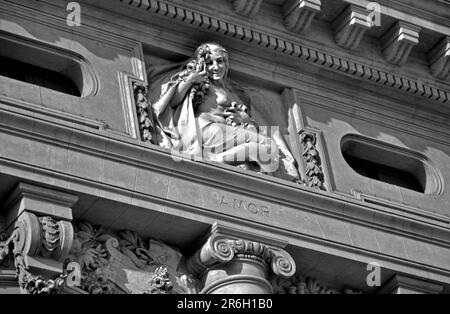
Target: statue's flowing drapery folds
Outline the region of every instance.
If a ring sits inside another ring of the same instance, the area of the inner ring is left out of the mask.
[[[252,118],[250,105],[243,102],[239,96],[240,92],[230,83],[225,81],[228,70],[228,57],[225,49],[217,44],[203,44],[197,50],[193,58],[188,63],[164,67],[149,74],[151,85],[150,92],[155,100],[152,104],[156,127],[153,143],[170,149],[175,153],[181,153],[194,157],[202,158],[238,166],[242,168],[269,174],[294,181],[301,181],[296,167],[295,160],[278,131],[278,127],[261,127]],[[194,72],[198,76],[201,69],[205,70],[204,81],[196,84],[189,85],[190,74]],[[184,94],[179,92],[185,85],[189,86]],[[222,61],[222,65],[216,64]]]

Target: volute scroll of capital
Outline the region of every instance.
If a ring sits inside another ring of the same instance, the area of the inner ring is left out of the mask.
[[[283,250],[276,248],[254,241],[242,239],[232,239],[226,236],[219,234],[215,234],[210,237],[202,248],[187,261],[188,270],[195,275],[200,276],[211,267],[220,264],[225,264],[236,258],[246,258],[258,261],[268,266],[271,270],[273,275],[284,278],[288,278],[294,275],[296,270],[295,262],[289,254]]]
[[[60,221],[48,216],[43,216],[39,217],[32,213],[28,212],[24,212],[18,218],[8,239],[0,243],[0,262],[8,258],[13,259],[16,270],[19,286],[22,293],[31,294],[52,294],[59,293],[63,288],[66,276],[63,272],[63,263],[72,244],[73,238],[73,229],[71,224],[66,221]]]

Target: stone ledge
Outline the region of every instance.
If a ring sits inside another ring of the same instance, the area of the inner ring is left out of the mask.
[[[368,223],[375,226],[379,221],[385,229],[397,232],[406,236],[418,236],[431,242],[441,245],[449,245],[448,236],[449,230],[442,227],[438,227],[391,214],[375,211],[369,206],[351,197],[344,197],[334,193],[324,192],[307,188],[285,181],[244,171],[233,167],[206,161],[184,161],[190,165],[188,168],[174,161],[170,156],[170,151],[129,139],[114,138],[111,134],[96,134],[73,130],[77,135],[79,142],[73,146],[62,140],[55,140],[52,134],[31,134],[26,130],[18,130],[14,132],[22,137],[36,141],[48,141],[47,144],[56,145],[78,150],[91,159],[101,160],[105,159],[118,160],[125,165],[147,169],[151,169],[161,174],[165,174],[172,177],[175,170],[179,178],[188,178],[192,183],[192,187],[199,183],[210,186],[233,191],[241,195],[246,194],[253,195],[259,199],[267,199],[269,195],[282,205],[294,208],[306,208],[344,220],[359,223]],[[81,179],[76,179],[76,174],[70,174],[66,171],[58,174],[58,178],[71,181],[82,180],[83,184],[100,189],[107,188],[120,194],[134,194],[135,190],[125,190],[119,186],[110,186],[100,181]],[[221,177],[223,183],[219,187],[216,181],[211,177],[213,173]],[[30,119],[22,116],[24,123],[30,125]],[[34,172],[46,173],[46,170],[35,168]],[[277,199],[276,194],[284,195],[283,199]],[[102,150],[98,148],[106,145],[110,148]],[[2,158],[1,164],[8,164],[8,161]],[[412,226],[410,230],[406,231],[404,225]],[[89,142],[91,146],[84,146],[82,142]],[[235,182],[241,182],[241,186],[237,186]],[[251,191],[247,191],[249,186],[253,186]],[[259,193],[254,193],[257,185]],[[208,173],[207,177],[198,175]],[[92,145],[95,141],[99,145]],[[316,201],[320,199],[320,204]],[[313,201],[315,205],[311,207]]]

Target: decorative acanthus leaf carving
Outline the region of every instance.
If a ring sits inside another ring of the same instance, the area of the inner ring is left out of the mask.
[[[236,258],[248,258],[260,261],[270,267],[273,273],[277,276],[288,278],[295,273],[295,263],[288,253],[283,251],[257,242],[240,239],[230,239],[219,234],[215,234],[210,237],[202,248],[187,261],[187,268],[193,275],[200,275],[209,268],[220,263],[227,263]]]
[[[133,82],[133,88],[136,108],[141,140],[145,142],[152,142],[154,131],[154,122],[151,110],[150,109],[151,106],[147,96],[147,89],[144,85]]]
[[[125,294],[129,293],[138,294],[197,293],[197,281],[189,274],[184,272],[180,263],[182,256],[178,251],[171,248],[160,242],[151,240],[146,243],[136,232],[127,230],[118,232],[107,230],[102,227],[96,227],[84,221],[78,225],[72,250],[66,263],[77,262],[81,267],[81,279],[79,288],[91,294]]]
[[[311,278],[305,278],[297,275],[292,277],[288,279],[284,278],[278,278],[272,281],[273,290],[275,294],[360,294],[361,292],[356,291],[348,289],[342,290],[330,288],[324,286],[316,280]]]
[[[46,279],[42,276],[38,275],[34,275],[26,264],[25,259],[20,252],[15,252],[15,261],[16,269],[19,285],[24,292],[28,294],[57,294],[61,292],[65,285],[66,274],[62,274],[55,279]]]
[[[321,160],[320,155],[316,147],[317,143],[317,136],[314,132],[302,131],[300,137],[301,135],[301,141],[303,152],[303,159],[306,165],[305,169],[306,181],[308,186],[313,188],[317,188],[321,190],[325,190],[324,183],[324,175],[322,169]]]
[[[41,225],[42,233],[42,245],[41,250],[43,256],[48,257],[52,255],[57,250],[59,246],[60,236],[60,226],[58,222],[54,219],[50,217],[46,216],[47,217],[40,217],[39,220]]]

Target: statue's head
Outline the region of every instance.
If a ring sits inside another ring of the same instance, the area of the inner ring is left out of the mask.
[[[224,80],[227,75],[229,66],[228,61],[228,54],[225,48],[220,45],[216,43],[206,43],[199,46],[196,51],[194,57],[197,58],[198,56],[208,50],[206,61],[207,69],[209,77],[212,81],[217,81]]]

